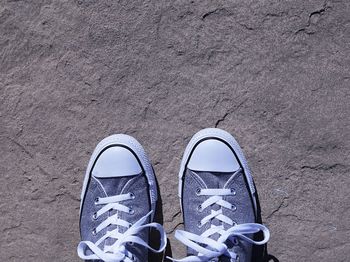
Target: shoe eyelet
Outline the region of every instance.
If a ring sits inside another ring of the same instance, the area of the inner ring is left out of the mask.
[[[238,210],[237,209],[237,208],[233,203],[231,206],[231,210],[234,211]]]
[[[234,188],[231,188],[230,190],[232,195],[236,195],[236,192]]]
[[[200,195],[201,194],[201,190],[202,189],[198,188],[196,190],[196,195]]]
[[[129,214],[134,214],[135,212],[135,211],[131,205],[129,208]]]
[[[95,236],[97,234],[96,229],[95,227],[92,232],[92,235]]]
[[[201,221],[198,221],[197,223],[197,227],[200,228],[202,227],[202,225]]]
[[[96,206],[99,202],[99,197],[97,197],[96,199],[95,197],[95,202],[94,202]]]
[[[95,212],[92,217],[94,219],[92,220],[97,220],[97,213]]]
[[[131,228],[132,224],[130,223],[129,222],[128,228]]]
[[[131,199],[135,199],[135,197],[134,193],[130,192],[132,193],[129,193],[129,195]]]
[[[202,205],[198,205],[197,210],[200,212],[202,212]]]

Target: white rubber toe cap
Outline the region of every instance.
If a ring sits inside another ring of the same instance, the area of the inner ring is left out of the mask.
[[[237,171],[240,167],[240,165],[232,150],[229,147],[229,146],[219,140],[215,139],[208,139],[199,143],[194,149],[187,166],[191,170],[196,171],[219,172],[233,172]]]
[[[92,175],[97,178],[102,178],[117,177],[138,175],[143,171],[137,159],[133,153],[128,149],[124,147],[120,146],[112,146],[103,151],[97,160],[94,166],[92,171]]]

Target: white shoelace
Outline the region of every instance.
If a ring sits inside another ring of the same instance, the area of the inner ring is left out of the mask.
[[[163,227],[157,223],[153,223],[145,224],[146,221],[153,211],[151,211],[135,223],[133,225],[126,221],[119,218],[117,213],[109,217],[94,229],[94,234],[96,234],[110,225],[115,225],[129,228],[123,233],[119,232],[118,228],[109,231],[94,243],[90,241],[81,241],[78,246],[77,250],[78,254],[81,259],[89,260],[100,259],[109,262],[121,262],[119,261],[131,262],[135,259],[133,254],[126,249],[125,245],[128,243],[136,243],[147,248],[156,253],[162,252],[165,248],[167,243],[167,239]],[[128,207],[119,203],[126,200],[134,199],[134,195],[130,193],[110,197],[98,198],[95,203],[97,205],[104,205],[99,211],[94,214],[94,219],[96,219],[103,214],[112,210],[115,210],[132,214],[134,211]],[[139,232],[146,228],[155,228],[160,234],[160,245],[159,249],[154,249],[147,244],[144,240],[137,236]],[[117,240],[110,246],[105,246],[103,250],[98,247],[106,238],[112,238]],[[92,254],[87,255],[86,252],[88,248]]]
[[[227,245],[224,243],[228,240],[235,244],[240,239],[256,245],[262,245],[268,242],[270,235],[269,230],[263,225],[255,223],[236,224],[233,220],[222,214],[222,208],[235,209],[236,207],[223,199],[223,196],[234,195],[237,193],[232,189],[201,189],[196,193],[199,195],[211,196],[198,207],[199,212],[215,204],[219,205],[221,207],[218,211],[211,210],[211,214],[203,218],[198,225],[200,227],[214,219],[218,219],[220,221],[230,225],[232,227],[226,230],[225,230],[223,225],[217,226],[211,224],[210,228],[208,229],[200,235],[195,234],[181,230],[176,231],[175,236],[178,240],[198,253],[198,255],[189,256],[182,259],[170,259],[177,262],[185,262],[189,261],[193,262],[202,261],[207,261],[224,255],[232,259],[237,259],[237,254],[232,251],[229,251]],[[257,233],[257,232],[262,231],[264,236],[263,240],[259,241],[255,241],[247,236],[246,235]],[[221,236],[216,240],[211,239],[210,237],[217,233]]]

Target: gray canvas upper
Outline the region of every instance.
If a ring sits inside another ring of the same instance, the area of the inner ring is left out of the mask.
[[[146,178],[142,172],[141,174],[130,177],[98,178],[91,177],[83,204],[82,209],[80,223],[81,239],[90,241],[94,243],[109,230],[110,231],[118,226],[112,225],[94,235],[93,230],[109,216],[114,215],[117,211],[111,211],[102,215],[102,216],[95,220],[93,216],[101,207],[95,205],[95,199],[101,197],[112,196],[127,193],[132,193],[136,196],[134,200],[127,200],[123,203],[133,209],[134,214],[128,214],[124,212],[119,212],[119,218],[127,221],[132,224],[133,224],[150,211],[150,206],[148,184]],[[133,245],[128,245],[128,250],[135,255],[138,260],[136,261],[146,261],[142,259],[148,256],[148,250],[135,244]],[[140,232],[140,237],[148,243],[148,230],[144,230]],[[104,244],[109,245],[113,244],[113,239],[108,239],[99,246],[102,250]],[[125,232],[127,228],[119,227],[121,233]]]
[[[153,219],[157,197],[156,182],[152,167],[141,145],[133,138],[126,135],[120,134],[107,137],[98,144],[90,160],[83,185],[80,215],[80,225],[81,241],[78,247],[78,254],[81,258],[91,260],[108,261],[148,261],[148,256],[149,228],[155,228],[160,232],[162,246],[154,252],[161,252],[165,247],[166,243],[165,234],[161,226],[157,223],[149,224]]]
[[[182,202],[182,207],[185,231],[200,236],[213,226],[221,226],[225,231],[232,229],[232,225],[226,223],[216,217],[214,217],[204,224],[201,223],[202,219],[208,217],[216,211],[220,212],[238,225],[257,222],[256,200],[254,194],[255,190],[250,173],[245,159],[239,146],[232,136],[223,130],[215,129],[204,129],[196,134],[191,140],[186,149],[182,163],[182,167],[180,173],[180,195]],[[228,252],[233,251],[237,256],[236,260],[224,254],[210,261],[242,261],[246,262],[251,261],[252,255],[252,244],[239,237],[232,237],[225,241]],[[230,190],[233,194],[221,196],[223,200],[229,203],[229,209],[216,203],[203,209],[202,204],[212,196],[198,193],[203,189],[225,189]],[[198,251],[188,247],[188,256],[199,256]],[[217,241],[222,234],[214,233],[208,237]],[[244,234],[250,238],[254,238],[254,234]]]
[[[195,191],[199,188],[231,188],[235,190],[236,195],[223,197],[226,200],[235,206],[236,210],[223,209],[223,214],[233,219],[237,224],[250,223],[255,223],[255,217],[251,197],[241,168],[236,172],[232,173],[198,172],[187,169],[186,172],[183,187],[183,191],[182,204],[185,230],[192,233],[200,235],[211,226],[209,222],[201,227],[198,226],[200,220],[204,217],[210,214],[211,210],[217,210],[219,207],[215,205],[202,211],[198,207],[209,197],[205,196],[198,196]],[[242,241],[237,245],[233,247],[240,259],[239,261],[250,261],[252,245]],[[212,224],[217,225],[221,224],[220,222],[213,218]],[[187,254],[195,254],[195,251],[189,249]],[[223,224],[226,231],[230,226],[224,223]],[[218,235],[213,235],[214,239],[218,239]],[[220,261],[226,261],[223,256]]]

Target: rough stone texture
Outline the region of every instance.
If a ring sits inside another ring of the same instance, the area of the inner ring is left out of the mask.
[[[273,233],[268,250],[281,261],[349,261],[350,245],[349,153],[350,139],[350,2],[346,0],[305,0],[283,1],[272,0],[192,1],[87,0],[69,1],[8,1],[0,0],[0,197],[0,256],[2,261],[77,261],[76,248],[79,239],[78,220],[80,192],[84,171],[91,153],[98,141],[111,133],[127,133],[136,137],[144,146],[154,164],[163,201],[164,225],[170,236],[173,255],[177,257],[184,255],[184,250],[173,238],[174,229],[181,227],[182,220],[177,195],[177,173],[184,148],[192,135],[201,128],[218,126],[234,134],[242,146],[250,163],[260,195],[263,219]]]

